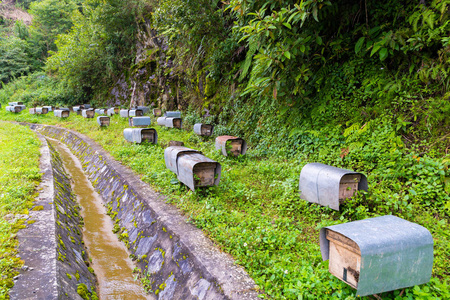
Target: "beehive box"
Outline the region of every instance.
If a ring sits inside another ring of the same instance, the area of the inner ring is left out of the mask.
[[[363,296],[395,290],[429,282],[431,277],[433,262],[433,238],[427,229],[419,225],[394,216],[384,216],[375,218],[341,224],[323,228],[320,232],[320,244],[323,261],[329,260],[329,272],[335,276],[357,290],[357,296]]]
[[[162,112],[161,109],[153,109],[153,114],[155,117],[159,117],[162,116]]]
[[[36,114],[36,108],[30,108],[29,111],[30,114]]]
[[[129,110],[129,115],[127,116],[132,117],[143,116],[143,111],[139,109],[131,109],[133,110]]]
[[[182,120],[181,118],[173,117],[166,117],[165,120],[165,126],[169,128],[174,128],[181,129],[182,127]]]
[[[360,190],[368,191],[368,187],[367,178],[363,174],[344,169],[334,167],[319,163],[310,163],[303,166],[300,176],[299,183],[300,197],[305,200],[310,202],[319,204],[323,206],[327,206],[335,210],[339,210],[339,206],[347,199],[353,197],[356,192]]]
[[[148,108],[150,107],[144,106],[137,106],[137,109],[142,110],[142,111],[144,115],[148,113],[150,109]]]
[[[97,122],[99,126],[104,127],[109,126],[110,124],[110,117],[106,116],[98,116],[97,118]]]
[[[221,168],[220,164],[206,157],[199,151],[184,147],[177,146],[166,148],[164,154],[166,165],[166,167],[176,174],[179,181],[183,183],[193,191],[197,188],[218,185],[220,181]]]
[[[158,136],[156,130],[152,128],[127,128],[123,130],[124,137],[128,142],[137,143],[139,144],[145,141],[155,144],[157,143]]]
[[[161,126],[165,126],[166,122],[166,117],[159,117],[157,120],[157,124]]]
[[[213,132],[213,125],[207,124],[198,123],[194,125],[194,131],[197,135],[206,136],[211,136]]]
[[[95,113],[101,115],[105,115],[107,114],[107,110],[105,109],[95,109]]]
[[[179,111],[166,111],[164,114],[165,117],[177,118],[181,118],[181,112]]]
[[[130,117],[129,120],[129,125],[132,127],[147,127],[151,125],[151,118],[147,116],[143,116],[141,117]]]
[[[51,106],[43,106],[43,108],[47,108],[48,112],[49,112],[53,111],[53,107]]]
[[[23,102],[9,102],[8,105],[10,106],[14,106],[23,105]]]
[[[94,118],[95,114],[95,111],[92,109],[83,109],[82,112],[82,116],[85,118]]]
[[[110,117],[114,115],[115,113],[115,112],[114,108],[109,108],[107,111],[107,116],[111,116]]]
[[[49,110],[48,109],[47,107],[37,107],[35,111],[37,115],[38,114],[47,114]]]
[[[57,117],[61,118],[65,118],[69,117],[70,113],[70,111],[68,110],[64,110],[56,109],[58,110],[54,110],[54,115]]]
[[[184,142],[180,141],[175,141],[171,140],[170,142],[169,140],[169,147],[174,146],[184,146]]]
[[[245,154],[247,149],[247,145],[245,141],[241,138],[236,137],[232,136],[220,136],[216,138],[215,144],[215,148],[219,150],[221,150],[221,152],[224,156],[228,156],[228,152],[229,153],[234,156],[244,155]]]
[[[129,117],[129,110],[127,109],[121,109],[120,112],[120,117],[127,118]]]

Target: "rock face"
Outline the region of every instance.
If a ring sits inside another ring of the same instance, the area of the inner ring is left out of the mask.
[[[22,268],[21,273],[10,294],[11,299],[82,299],[77,291],[78,284],[85,284],[90,293],[95,291],[96,283],[95,275],[88,270],[89,259],[82,242],[82,219],[79,214],[80,209],[72,192],[70,180],[65,172],[61,161],[57,152],[41,137],[43,145],[41,149],[41,169],[44,173],[40,187],[41,191],[34,210],[30,211],[30,219],[35,222],[28,225],[26,229],[19,231],[18,235],[19,241],[19,254],[25,262],[26,267]]]
[[[111,217],[120,227],[119,235],[126,237],[125,243],[136,260],[140,273],[155,294],[160,299],[259,299],[255,283],[240,266],[236,266],[232,258],[215,247],[213,243],[198,229],[188,223],[178,210],[164,201],[164,197],[156,193],[144,183],[130,170],[117,163],[105,152],[90,139],[72,131],[51,126],[43,126],[35,125],[42,134],[59,140],[66,144],[80,160],[93,185],[104,201]]]
[[[172,72],[167,73],[162,71],[172,67],[173,63],[171,59],[167,59],[165,52],[168,49],[164,42],[164,39],[158,36],[155,30],[151,28],[150,21],[146,20],[142,25],[137,37],[138,41],[136,45],[136,56],[134,66],[130,71],[129,77],[122,75],[110,91],[110,98],[107,102],[108,105],[126,105],[130,107],[151,105],[150,106],[161,107],[166,110],[178,109],[178,105],[181,99],[181,92],[179,88],[178,79]]]

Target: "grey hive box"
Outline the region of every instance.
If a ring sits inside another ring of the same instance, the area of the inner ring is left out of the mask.
[[[120,112],[120,117],[124,118],[128,118],[129,116],[129,110],[127,109],[121,109]]]
[[[221,167],[219,163],[204,156],[200,151],[180,146],[173,146],[165,149],[164,155],[166,167],[177,175],[178,180],[182,182],[192,190],[195,191],[196,188],[218,185],[220,181]]]
[[[133,110],[129,110],[129,115],[127,116],[132,117],[142,116],[144,115],[143,110],[137,109],[131,109]]]
[[[47,114],[49,111],[47,107],[37,107],[35,110],[36,114]]]
[[[137,143],[139,144],[145,141],[147,141],[150,143],[156,144],[157,142],[158,137],[157,132],[155,129],[151,128],[125,128],[123,132],[124,138],[129,142],[133,143]]]
[[[47,108],[48,110],[48,112],[54,111],[53,110],[52,106],[43,106],[43,108]]]
[[[94,118],[95,114],[95,110],[88,108],[90,109],[83,109],[82,112],[82,116],[85,118]]]
[[[149,113],[150,108],[146,106],[137,106],[137,109],[142,110],[143,114],[145,114]]]
[[[54,115],[57,117],[61,118],[65,118],[69,117],[70,113],[70,111],[69,110],[65,110],[57,109],[58,110],[54,110]]]
[[[193,129],[194,131],[197,135],[206,136],[211,136],[213,132],[213,125],[207,124],[206,124],[199,123],[195,124]]]
[[[329,260],[329,272],[357,290],[357,296],[366,296],[422,284],[429,282],[432,273],[433,259],[433,238],[427,229],[419,225],[394,216],[390,215],[352,222],[322,228],[320,232],[320,246],[323,261]]]
[[[147,127],[151,125],[151,118],[147,116],[142,116],[140,117],[130,117],[129,120],[129,125],[132,127]]]
[[[366,176],[360,173],[334,167],[319,163],[309,163],[303,167],[300,176],[299,183],[300,197],[305,200],[313,203],[317,203],[323,206],[327,206],[335,210],[339,210],[339,205],[343,203],[346,199],[350,198],[359,190],[368,190],[368,185]]]
[[[228,153],[230,153],[234,156],[244,155],[245,154],[247,149],[247,145],[244,139],[238,137],[230,136],[220,136],[216,138],[215,143],[215,147],[217,150],[221,150],[221,152],[224,156],[228,156]]]
[[[166,111],[164,114],[165,117],[180,118],[181,118],[181,112],[179,111]]]

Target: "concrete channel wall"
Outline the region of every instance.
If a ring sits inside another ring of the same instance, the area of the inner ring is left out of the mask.
[[[59,140],[68,146],[80,160],[84,169],[96,190],[102,197],[111,217],[120,229],[119,234],[136,260],[140,273],[159,300],[168,299],[259,299],[255,283],[241,267],[235,265],[232,258],[218,249],[199,229],[188,223],[178,210],[164,201],[164,197],[156,193],[144,183],[129,169],[119,164],[94,142],[81,134],[60,127],[37,125],[32,124],[31,128],[49,137]]]
[[[66,299],[83,300],[77,290],[81,292],[80,285],[84,283],[85,291],[94,292],[97,284],[95,275],[88,270],[89,259],[82,240],[82,219],[79,214],[80,209],[75,196],[72,192],[70,180],[64,170],[60,157],[53,147],[43,138],[39,135],[43,145],[41,149],[41,168],[44,172],[40,187],[41,191],[39,198],[35,204],[35,208],[30,212],[30,216],[34,223],[29,224],[26,229],[19,231],[18,236],[20,244],[19,249],[21,257],[25,262],[26,267],[22,269],[19,277],[10,293],[11,299]]]

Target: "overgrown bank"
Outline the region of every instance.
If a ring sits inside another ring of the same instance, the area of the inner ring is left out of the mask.
[[[28,220],[28,210],[31,209],[35,194],[35,190],[40,180],[41,176],[39,168],[39,161],[40,153],[39,149],[40,143],[33,132],[22,126],[0,121],[0,151],[1,155],[0,160],[0,244],[2,245],[0,249],[0,299],[8,299],[8,291],[13,285],[13,277],[18,274],[18,270],[24,263],[16,256],[17,252],[16,248],[18,244],[16,237],[18,230],[25,227],[28,223],[34,221]]]
[[[213,149],[213,138],[202,139],[187,130],[170,130],[156,126],[160,141],[159,145],[133,145],[126,143],[122,137],[122,130],[128,126],[126,120],[115,116],[107,129],[100,129],[94,120],[87,120],[73,114],[66,120],[58,120],[50,115],[32,116],[23,111],[19,116],[0,112],[0,118],[57,124],[80,131],[94,139],[116,158],[140,174],[142,179],[166,195],[187,214],[192,222],[202,229],[225,251],[232,254],[266,293],[267,298],[281,299],[312,298],[332,298],[351,299],[355,298],[353,290],[328,273],[327,264],[321,261],[318,239],[318,230],[323,226],[387,214],[393,214],[424,226],[430,230],[435,241],[435,258],[432,281],[427,285],[406,289],[400,298],[399,291],[382,294],[383,299],[429,297],[449,297],[448,284],[449,276],[447,268],[450,251],[449,245],[448,214],[444,207],[449,199],[442,180],[449,175],[441,160],[428,157],[415,158],[403,148],[393,149],[394,144],[385,151],[380,151],[384,144],[374,151],[386,164],[378,164],[369,156],[364,156],[361,165],[350,165],[344,160],[327,160],[312,148],[315,143],[299,143],[305,150],[305,156],[294,159],[272,157],[263,158],[251,147],[246,156],[238,159],[225,158]],[[342,207],[341,213],[300,200],[298,192],[298,177],[304,164],[312,161],[317,161],[345,167],[351,167],[368,175],[370,192],[364,196],[360,195]],[[169,140],[182,140],[190,147],[202,150],[207,156],[222,163],[222,177],[219,187],[193,193],[177,181],[173,173],[166,169],[163,157],[163,151]],[[331,144],[322,144],[322,149],[332,152]],[[400,175],[406,178],[399,180]]]

